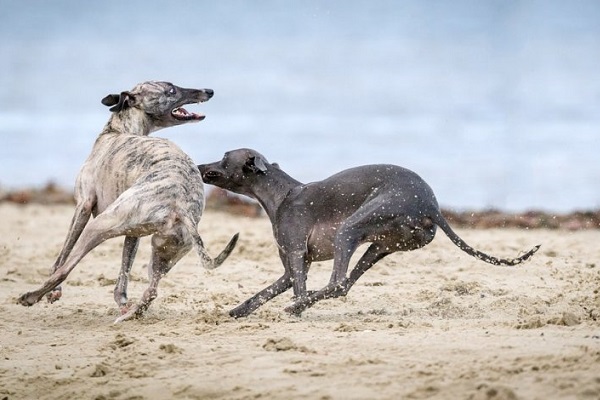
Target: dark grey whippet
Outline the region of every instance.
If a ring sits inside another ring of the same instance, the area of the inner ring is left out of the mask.
[[[516,259],[499,259],[473,249],[454,232],[442,215],[433,191],[425,181],[412,171],[393,165],[369,165],[348,169],[319,182],[303,184],[289,176],[275,164],[271,164],[259,153],[250,149],[239,149],[225,153],[222,161],[198,166],[205,182],[258,200],[270,218],[285,272],[277,281],[229,312],[234,317],[246,316],[270,299],[293,287],[295,302],[285,310],[298,315],[319,300],[346,295],[354,283],[374,264],[391,253],[421,248],[432,241],[438,225],[457,246],[468,254],[495,265],[516,265],[530,258],[537,251],[539,245]],[[333,271],[328,285],[319,291],[306,292],[306,277],[311,262],[327,260],[334,258]],[[359,244],[371,243],[348,277],[346,276],[350,259]]]
[[[237,233],[218,257],[213,260],[205,250],[197,229],[204,206],[203,183],[195,163],[176,145],[166,139],[147,136],[152,132],[164,128],[203,120],[205,116],[186,111],[182,106],[187,104],[205,102],[214,95],[211,89],[184,89],[167,82],[147,82],[136,85],[132,90],[106,96],[102,101],[113,113],[95,143],[77,178],[75,189],[76,208],[65,243],[53,267],[51,277],[37,290],[23,294],[18,300],[21,305],[31,306],[47,295],[50,302],[58,300],[62,294],[60,284],[87,253],[105,240],[121,235],[125,236],[121,268],[114,292],[114,297],[123,314],[114,322],[119,322],[142,314],[156,296],[159,281],[194,245],[207,268],[215,268],[225,260],[234,248],[237,240]],[[152,235],[152,254],[148,269],[150,282],[139,303],[129,308],[127,297],[128,278],[141,236]]]

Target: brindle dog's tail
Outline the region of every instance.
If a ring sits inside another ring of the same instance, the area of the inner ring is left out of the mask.
[[[441,228],[455,245],[468,254],[485,262],[495,265],[500,265],[513,266],[521,263],[527,260],[539,249],[541,245],[537,245],[527,252],[516,258],[510,259],[500,259],[481,252],[471,247],[454,232],[444,217],[439,213],[432,218],[433,222]]]
[[[199,234],[195,230],[192,234],[196,245],[196,249],[199,255],[202,260],[204,268],[209,269],[214,269],[221,265],[228,257],[235,247],[237,243],[239,237],[239,233],[237,233],[231,238],[229,242],[220,254],[215,258],[211,258],[204,246],[203,242]]]

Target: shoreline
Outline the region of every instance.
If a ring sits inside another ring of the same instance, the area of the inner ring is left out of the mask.
[[[446,208],[442,206],[442,213],[451,225],[458,228],[477,229],[504,228],[539,229],[553,229],[573,231],[596,229],[600,229],[600,209],[577,210],[565,213],[558,213],[533,209],[520,212],[508,212],[497,209],[461,210]],[[0,203],[53,205],[66,204],[74,204],[72,192],[51,182],[39,187],[5,190],[0,185]],[[206,208],[232,214],[253,217],[257,217],[264,214],[258,203],[246,197],[229,193],[221,189],[211,187],[207,194]]]

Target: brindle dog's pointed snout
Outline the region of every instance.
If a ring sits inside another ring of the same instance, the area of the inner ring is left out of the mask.
[[[195,100],[199,102],[206,102],[214,96],[214,89],[203,88],[205,89],[181,89],[183,94],[182,98],[186,98],[192,102]]]

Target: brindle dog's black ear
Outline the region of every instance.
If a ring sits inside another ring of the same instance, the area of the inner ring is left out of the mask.
[[[128,92],[121,92],[121,95],[111,94],[107,95],[106,97],[102,99],[102,104],[106,106],[115,106],[109,109],[112,112],[117,112],[122,110],[130,106],[131,101],[134,97]]]
[[[118,103],[119,99],[120,96],[115,94],[109,94],[101,100],[101,103],[106,106],[112,106]]]
[[[253,156],[252,155],[246,162],[243,169],[246,171],[250,171],[254,173],[265,173],[267,170],[267,166],[266,168],[265,162],[261,157]]]

